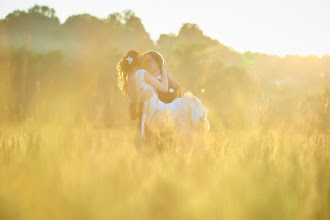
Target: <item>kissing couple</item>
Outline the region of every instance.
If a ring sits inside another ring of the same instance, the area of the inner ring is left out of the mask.
[[[186,92],[182,98],[179,83],[165,70],[164,63],[164,59],[158,52],[150,50],[142,54],[135,50],[129,50],[121,59],[117,64],[118,76],[118,85],[124,95],[129,96],[131,103],[129,107],[129,111],[130,119],[134,120],[139,118],[138,128],[140,129],[139,142],[141,148],[146,144],[150,145],[156,142],[156,137],[161,137],[168,136],[174,144],[174,140],[179,140],[190,147],[197,140],[201,140],[202,147],[207,150],[205,142],[205,134],[209,131],[210,127],[207,117],[208,109],[202,105],[202,101],[195,96],[190,92]]]

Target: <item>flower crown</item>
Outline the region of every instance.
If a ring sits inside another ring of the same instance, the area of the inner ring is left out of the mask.
[[[131,65],[131,64],[133,60],[134,59],[129,56],[127,59],[126,57],[126,59],[130,65]]]

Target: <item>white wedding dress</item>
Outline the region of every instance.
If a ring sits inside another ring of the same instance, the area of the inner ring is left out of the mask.
[[[144,74],[146,70],[142,69],[138,69],[134,74],[136,81],[136,87],[138,91],[143,90],[150,89],[153,94],[151,98],[143,103],[142,113],[141,130],[141,141],[143,141],[144,131],[145,124],[153,133],[157,133],[169,131],[173,132],[175,134],[180,134],[187,135],[191,130],[196,128],[202,132],[207,133],[210,127],[209,123],[207,119],[207,115],[208,109],[203,106],[201,100],[199,99],[190,92],[185,93],[183,97],[179,98],[175,98],[171,103],[164,103],[158,99],[157,90],[149,84],[145,82],[144,78]]]

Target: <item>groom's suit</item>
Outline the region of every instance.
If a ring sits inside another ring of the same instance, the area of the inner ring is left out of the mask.
[[[169,103],[173,101],[176,98],[180,98],[181,96],[181,92],[180,87],[174,88],[173,87],[169,80],[168,87],[168,92],[161,92],[157,90],[158,96],[158,97],[161,101],[165,103]],[[139,117],[138,128],[140,131],[141,127],[142,109],[143,103],[137,103],[134,101],[130,103],[129,110],[129,115],[131,120],[135,120]],[[149,130],[147,126],[145,126],[145,143],[148,144],[155,143],[157,137]],[[138,142],[138,137],[136,137],[137,144]],[[159,80],[160,80],[158,76],[157,78]]]

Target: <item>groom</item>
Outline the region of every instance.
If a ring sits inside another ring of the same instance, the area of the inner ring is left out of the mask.
[[[140,91],[137,95],[136,99],[135,99],[130,103],[129,110],[129,115],[131,120],[135,120],[139,118],[138,126],[139,132],[137,132],[136,139],[136,144],[138,144],[141,130],[141,126],[142,110],[143,102],[151,98],[152,94],[150,90],[146,90],[144,91]],[[181,96],[181,92],[180,87],[178,84],[174,85],[169,79],[168,84],[168,90],[167,92],[163,92],[157,91],[158,95],[158,98],[165,103],[169,103],[173,101],[175,98],[180,98]],[[157,143],[157,136],[154,134],[152,132],[146,125],[145,128],[145,145],[149,145],[153,143]],[[160,71],[149,69],[145,69],[154,77],[156,77],[160,82],[161,78]]]

